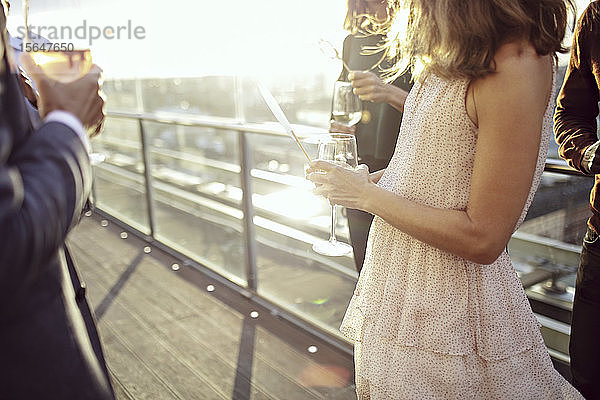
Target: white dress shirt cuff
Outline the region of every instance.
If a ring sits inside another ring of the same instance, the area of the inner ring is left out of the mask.
[[[586,173],[595,174],[598,168],[594,168],[598,161],[595,156],[598,148],[600,144],[600,141],[597,141],[586,149],[583,157],[581,163],[582,168],[584,169]]]
[[[66,111],[60,110],[51,111],[45,118],[43,122],[58,122],[63,124],[75,131],[78,136],[81,140],[86,150],[89,154],[91,150],[91,144],[82,124],[73,114]]]

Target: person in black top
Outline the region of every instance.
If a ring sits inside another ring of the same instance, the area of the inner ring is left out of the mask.
[[[345,66],[338,80],[351,81],[355,92],[363,102],[363,113],[361,121],[355,126],[350,127],[331,121],[330,132],[341,132],[355,134],[357,142],[359,162],[368,166],[371,172],[386,168],[393,154],[400,127],[405,100],[412,85],[410,73],[405,73],[389,84],[384,82],[380,76],[391,66],[384,52],[372,51],[383,44],[385,25],[389,18],[389,13],[385,0],[348,0],[348,13],[343,27],[351,33],[344,40],[342,57],[349,71]],[[361,210],[347,209],[347,213],[350,235],[357,272],[361,270],[364,260],[368,235],[373,216]]]

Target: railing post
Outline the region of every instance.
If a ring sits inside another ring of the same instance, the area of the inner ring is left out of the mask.
[[[244,236],[246,263],[246,270],[247,288],[253,292],[257,292],[257,276],[256,253],[256,245],[254,221],[254,209],[252,199],[251,170],[252,166],[250,151],[248,145],[246,133],[242,131],[238,131],[239,145],[239,154],[241,171],[240,174],[240,182],[243,194],[242,201]]]
[[[154,196],[154,191],[152,183],[151,165],[150,158],[150,150],[147,141],[147,137],[142,119],[138,118],[139,129],[142,148],[142,153],[144,169],[144,178],[148,216],[148,220],[150,231],[150,235],[154,240],[156,232],[155,227]]]
[[[93,166],[92,168],[92,182],[91,193],[91,197],[90,201],[92,206],[92,209],[96,206],[98,201],[97,199],[96,180],[96,172]]]

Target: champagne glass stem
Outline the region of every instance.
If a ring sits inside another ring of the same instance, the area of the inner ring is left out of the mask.
[[[23,40],[23,46],[24,46],[28,43],[30,43],[29,26],[29,0],[24,0],[23,3],[24,22],[25,26],[25,34]]]
[[[331,205],[331,223],[330,236],[329,241],[332,242],[336,242],[335,228],[336,224],[336,210],[335,205]]]

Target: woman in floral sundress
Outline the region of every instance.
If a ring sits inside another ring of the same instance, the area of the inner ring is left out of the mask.
[[[317,184],[316,192],[325,196],[333,203],[370,212],[376,216],[370,231],[365,263],[340,330],[354,341],[357,392],[360,399],[579,399],[581,395],[554,370],[529,304],[505,248],[512,234],[522,222],[541,178],[552,127],[552,98],[556,52],[561,51],[571,1],[553,0],[391,0],[399,17],[408,15],[404,43],[391,40],[390,45],[401,49],[404,62],[420,71],[408,99],[394,155],[387,169],[369,174],[365,167],[352,171],[320,160],[312,163],[308,177]]]

